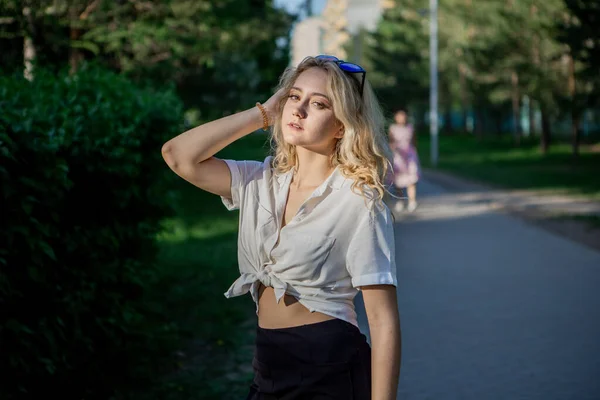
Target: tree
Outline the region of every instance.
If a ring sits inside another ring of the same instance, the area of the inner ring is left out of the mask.
[[[553,121],[560,116],[560,99],[566,92],[568,72],[564,56],[564,45],[557,41],[556,20],[560,20],[566,13],[563,0],[488,0],[484,2],[469,0],[447,0],[439,4],[438,63],[440,108],[449,116],[454,110],[461,110],[465,123],[470,112],[475,114],[475,134],[481,136],[486,131],[494,130],[500,134],[509,126],[517,146],[521,141],[522,131],[520,117],[524,96],[528,97],[528,102],[541,111],[542,117],[541,149],[545,152],[549,145]],[[395,108],[409,104],[427,109],[427,91],[429,84],[429,35],[428,2],[418,0],[396,1],[395,6],[385,12],[375,32],[367,37],[367,61],[372,81],[385,102]],[[588,87],[593,79],[589,73],[581,82]],[[585,38],[589,53],[591,33],[585,32]],[[446,129],[451,118],[446,118]],[[510,116],[510,124],[505,122]]]
[[[557,38],[566,45],[565,53],[568,72],[568,89],[565,96],[566,107],[570,110],[571,124],[572,150],[574,156],[578,156],[580,140],[580,125],[583,112],[586,108],[597,105],[600,97],[600,79],[598,75],[600,68],[600,33],[597,28],[600,23],[600,1],[594,0],[565,0],[567,12],[557,25],[558,31]]]
[[[428,3],[424,0],[408,0],[402,2],[401,7],[397,2],[396,6],[386,10],[377,26],[376,31],[369,35],[365,39],[367,45],[364,52],[364,64],[368,68],[370,79],[382,102],[389,112],[402,108],[415,110],[423,107],[427,104],[428,72],[428,50],[427,19],[418,11],[426,9]]]
[[[38,64],[59,68],[69,65],[73,72],[83,60],[95,60],[114,70],[124,73],[135,79],[157,85],[174,82],[190,107],[200,107],[206,110],[221,108],[225,113],[237,109],[260,95],[266,96],[277,80],[273,78],[275,68],[278,75],[288,62],[287,47],[293,16],[280,9],[275,8],[272,0],[253,1],[233,0],[148,0],[144,1],[78,0],[41,0],[31,3],[31,24],[27,24],[22,11],[24,3],[14,0],[0,0],[5,16],[17,22],[2,25],[2,36],[16,38],[33,37]],[[23,62],[12,59],[13,68],[21,67]]]

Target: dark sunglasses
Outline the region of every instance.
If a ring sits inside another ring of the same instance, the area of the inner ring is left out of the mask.
[[[366,75],[366,70],[359,65],[341,60],[334,56],[328,55],[319,55],[314,58],[318,59],[335,62],[339,67],[342,70],[349,73],[362,73],[362,79],[360,89],[360,93],[362,97],[363,92],[365,79]]]

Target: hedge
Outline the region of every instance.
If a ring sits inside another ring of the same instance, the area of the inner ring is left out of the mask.
[[[85,67],[75,75],[50,73],[38,70],[32,83],[18,76],[0,76],[0,183],[1,187],[0,270],[0,399],[41,398],[57,394],[63,399],[108,399],[123,385],[149,378],[153,374],[152,358],[169,340],[173,327],[144,301],[145,290],[152,284],[156,248],[155,239],[161,220],[171,212],[165,165],[160,158],[161,143],[181,131],[183,118],[182,105],[172,89],[158,90],[138,87],[124,77],[95,67]]]

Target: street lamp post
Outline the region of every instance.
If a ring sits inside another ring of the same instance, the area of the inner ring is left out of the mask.
[[[431,163],[433,167],[437,166],[438,160],[438,73],[437,69],[438,49],[438,20],[437,16],[438,4],[438,0],[430,0],[430,85],[430,123],[431,151]]]

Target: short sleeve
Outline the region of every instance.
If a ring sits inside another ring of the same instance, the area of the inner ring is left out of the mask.
[[[231,174],[231,198],[221,196],[221,199],[226,208],[230,211],[240,209],[242,200],[249,183],[262,177],[264,166],[267,162],[251,161],[222,160],[227,164]]]
[[[363,286],[388,284],[397,286],[397,282],[395,258],[395,245],[393,224],[390,211],[386,206],[378,207],[371,213],[367,212],[358,225],[349,245],[346,262],[347,268],[352,280],[353,287],[357,288]]]

